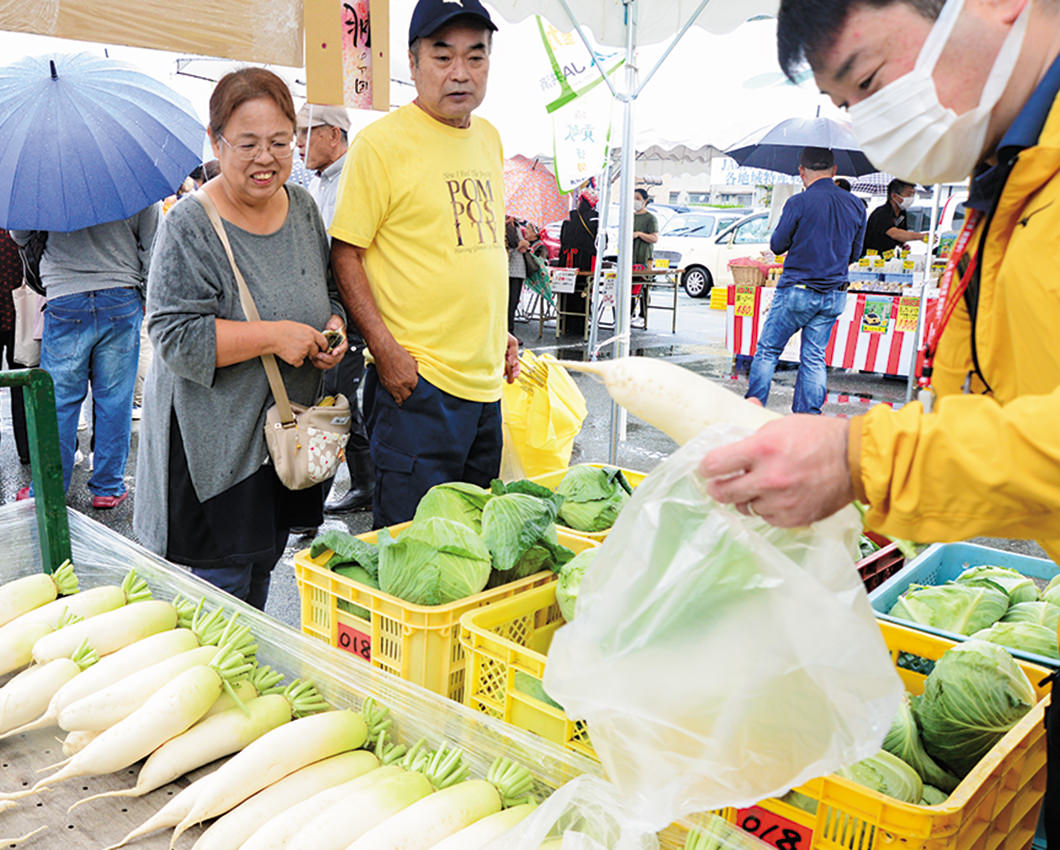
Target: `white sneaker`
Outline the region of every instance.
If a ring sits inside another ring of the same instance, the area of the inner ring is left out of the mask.
[[[75,466],[80,465],[84,461],[85,457],[84,453],[78,448],[75,452],[74,464]]]
[[[132,409],[132,421],[140,421],[142,417],[142,407],[138,406],[134,406]]]
[[[88,470],[89,472],[93,471],[94,467],[94,452],[90,452],[88,456]]]

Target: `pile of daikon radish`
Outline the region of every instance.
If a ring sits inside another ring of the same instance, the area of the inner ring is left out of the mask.
[[[284,848],[351,850],[476,850],[514,826],[532,810],[530,772],[506,759],[496,759],[484,780],[469,779],[459,753],[442,748],[430,753],[422,740],[409,750],[389,742],[390,712],[368,698],[359,712],[332,709],[311,684],[295,680],[284,687],[281,674],[254,663],[257,649],[249,629],[223,613],[179,597],[170,602],[152,599],[145,582],[131,570],[121,586],[100,586],[79,593],[77,577],[68,561],[52,575],[32,575],[0,586],[0,675],[22,669],[0,689],[0,739],[29,730],[57,726],[67,733],[62,748],[68,758],[32,787],[0,796],[0,812],[67,779],[116,772],[145,759],[134,787],[83,798],[74,807],[102,797],[143,795],[195,769],[229,756],[218,768],[189,785],[111,850],[160,829],[174,827],[171,847],[188,828],[216,817],[192,850],[280,850]]]

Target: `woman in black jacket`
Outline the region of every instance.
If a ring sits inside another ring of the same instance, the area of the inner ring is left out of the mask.
[[[598,198],[593,186],[586,186],[580,193],[578,207],[570,212],[568,219],[561,225],[559,267],[575,268],[581,271],[593,271],[596,258],[596,240],[599,223],[599,217],[596,208]],[[584,291],[586,284],[585,279],[579,279],[576,292],[572,294],[561,294],[559,298],[560,308],[564,313],[575,313],[579,315],[567,316],[566,329],[571,333],[584,333]]]

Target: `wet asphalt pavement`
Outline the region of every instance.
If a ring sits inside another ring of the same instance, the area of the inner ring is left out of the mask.
[[[719,382],[741,395],[746,389],[746,371],[736,372],[732,357],[725,349],[725,313],[711,310],[707,300],[692,299],[680,293],[677,332],[671,334],[669,313],[651,311],[647,330],[634,329],[630,342],[633,354],[666,358]],[[887,403],[900,406],[906,398],[906,381],[842,370],[829,370],[829,398],[824,413],[849,416],[864,412],[874,404]],[[87,459],[76,467],[67,499],[68,505],[107,525],[118,533],[131,538],[136,465],[135,460],[139,423],[133,422],[133,445],[125,477],[132,497],[117,508],[108,511],[92,509],[88,486],[89,430],[79,432],[80,445]],[[601,384],[586,375],[573,376],[586,399],[589,414],[575,444],[571,463],[608,461],[610,426],[610,400]],[[619,446],[617,461],[623,467],[650,472],[676,445],[660,432],[630,416],[626,441]],[[285,554],[274,572],[267,612],[297,628],[299,624],[299,600],[293,568],[294,553],[308,545],[310,539],[291,536]],[[14,445],[8,392],[0,392],[0,502],[14,501],[16,491],[30,481],[29,467],[20,466]],[[585,344],[580,336],[555,339],[554,328],[546,324],[542,338],[538,339],[538,321],[517,324],[517,333],[526,347],[538,353],[547,351],[561,358],[585,359]],[[768,407],[783,412],[790,411],[796,371],[782,367],[777,373]],[[326,517],[321,530],[336,528],[358,533],[371,529],[370,511]],[[1036,544],[1023,541],[981,541],[1030,554],[1042,554]],[[344,466],[335,482],[333,496],[341,496],[350,486]],[[609,337],[609,331],[602,330],[601,339]]]

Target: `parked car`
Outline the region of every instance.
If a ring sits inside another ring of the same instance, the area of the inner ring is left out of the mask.
[[[682,284],[687,294],[693,297],[706,297],[714,285],[729,286],[733,281],[727,262],[738,257],[754,256],[769,249],[769,211],[744,216],[728,224],[716,223],[714,232],[719,235],[703,238],[673,234],[661,236],[653,254],[656,258],[669,260],[671,265],[683,268]]]

